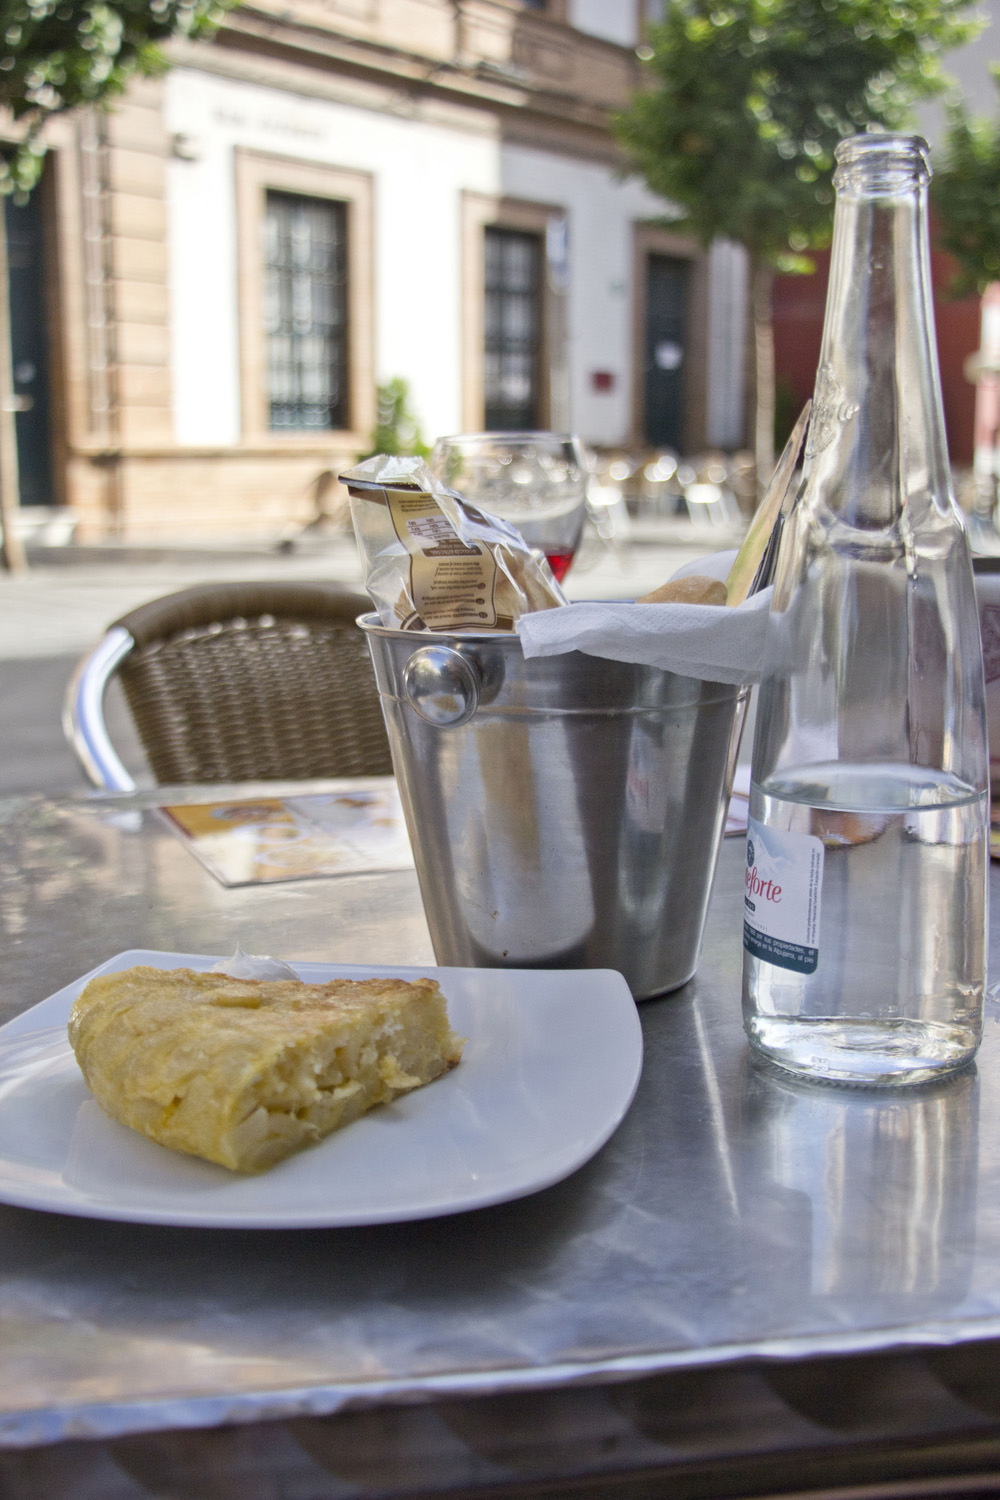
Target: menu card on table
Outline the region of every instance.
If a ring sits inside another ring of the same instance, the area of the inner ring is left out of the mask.
[[[396,784],[390,779],[364,780],[320,793],[162,806],[161,813],[208,870],[225,886],[286,881],[311,877],[380,872],[412,868],[413,859]]]

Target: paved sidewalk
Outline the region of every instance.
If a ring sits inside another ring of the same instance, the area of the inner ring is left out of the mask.
[[[283,555],[275,550],[205,549],[164,549],[158,556],[153,550],[122,549],[118,558],[110,548],[92,549],[92,553],[74,561],[69,549],[55,561],[39,553],[27,572],[16,576],[0,575],[0,660],[20,659],[69,653],[83,653],[117,617],[144,602],[195,584],[236,580],[329,578],[361,585],[357,551],[353,539],[336,539],[319,552]]]
[[[0,796],[35,791],[83,791],[87,785],[61,730],[62,699],[75,663],[114,619],[142,602],[197,583],[244,579],[333,579],[361,587],[360,565],[353,536],[341,535],[304,542],[290,552],[223,546],[216,549],[66,549],[36,556],[28,573],[14,577],[0,573]],[[641,539],[615,553],[593,538],[587,542],[565,585],[571,598],[635,598],[664,582],[681,564],[725,544],[718,536],[668,527],[659,532],[644,529]],[[140,776],[143,761],[127,712],[113,684],[106,704],[111,737],[133,775]]]
[[[56,561],[40,557],[25,574],[14,577],[0,574],[0,660],[23,659],[86,650],[114,619],[140,603],[196,583],[243,579],[332,579],[362,587],[357,549],[352,537],[340,536],[283,554],[275,549],[164,549],[159,554],[148,550],[99,548],[75,562],[70,548]],[[664,582],[682,563],[720,545],[713,539],[692,533],[686,540],[644,541],[614,553],[595,540],[588,541],[566,583],[571,598],[634,598]]]

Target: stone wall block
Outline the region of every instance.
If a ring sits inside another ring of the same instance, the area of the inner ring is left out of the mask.
[[[118,316],[126,323],[146,323],[167,324],[169,317],[169,292],[165,282],[117,280],[115,291],[115,303]]]
[[[168,256],[166,243],[162,240],[118,237],[114,243],[114,264],[116,277],[124,281],[141,282],[155,282],[165,286],[168,267]]]
[[[167,229],[166,207],[162,196],[117,193],[112,202],[111,224],[113,232],[118,236],[165,240]]]
[[[129,365],[147,365],[167,367],[170,359],[169,329],[165,326],[149,323],[127,323],[119,322],[117,332],[117,359],[119,366],[123,368]]]
[[[130,93],[124,102],[110,108],[107,116],[106,129],[108,141],[114,147],[146,152],[154,156],[168,157],[170,149],[170,138],[163,119],[161,102],[154,105],[142,105],[133,99]]]
[[[171,404],[171,381],[169,368],[161,364],[132,364],[121,366],[118,373],[119,398],[123,406],[160,407],[169,417]]]
[[[110,186],[115,193],[131,193],[163,200],[165,194],[166,174],[166,159],[142,151],[114,148],[111,153],[110,166]]]
[[[169,409],[130,404],[122,406],[119,415],[119,430],[123,447],[161,447],[171,443],[173,437],[171,413]],[[127,489],[126,513],[130,521],[129,529],[131,534],[133,523],[139,519],[136,509],[136,497]]]

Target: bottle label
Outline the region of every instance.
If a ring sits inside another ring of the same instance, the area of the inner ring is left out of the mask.
[[[816,836],[767,828],[750,817],[748,827],[744,907],[744,948],[753,956],[779,967],[810,975],[817,969],[824,845]]]
[[[495,600],[498,566],[492,550],[482,540],[463,541],[431,492],[387,487],[382,491],[397,536],[410,556],[409,591],[402,594],[397,609],[403,628],[412,628],[410,602],[424,627],[431,630],[490,629],[506,623],[499,619]]]

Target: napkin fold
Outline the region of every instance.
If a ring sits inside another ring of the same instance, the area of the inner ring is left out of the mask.
[[[729,684],[747,684],[759,681],[763,674],[771,591],[768,587],[736,607],[668,603],[650,604],[609,601],[582,602],[523,615],[515,624],[525,657],[556,655],[575,650],[612,660],[651,665],[680,675]]]

